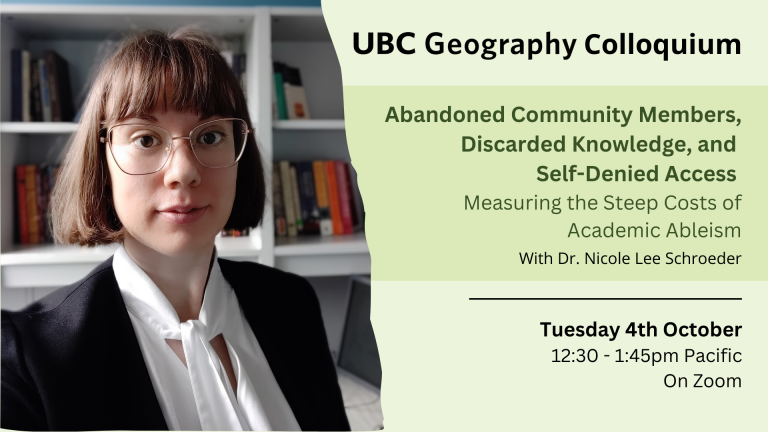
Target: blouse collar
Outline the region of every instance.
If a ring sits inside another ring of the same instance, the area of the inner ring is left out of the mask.
[[[163,293],[152,280],[135,262],[121,244],[113,256],[113,269],[122,295],[127,308],[158,334],[167,339],[181,339],[180,321],[177,313]],[[213,263],[206,286],[201,309],[198,320],[214,333],[211,337],[223,331],[224,320],[228,314],[239,312],[239,306],[233,300],[232,289],[224,278],[219,265],[217,252],[214,247]]]

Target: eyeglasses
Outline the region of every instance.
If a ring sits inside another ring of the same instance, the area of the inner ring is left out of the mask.
[[[226,118],[206,122],[194,128],[187,137],[173,137],[170,132],[159,126],[147,124],[120,124],[111,127],[100,141],[107,144],[118,167],[128,175],[141,175],[154,173],[162,169],[173,152],[173,141],[178,139],[189,140],[192,151],[196,158],[205,168],[224,168],[234,166],[243,154],[248,135],[252,131],[242,119]]]

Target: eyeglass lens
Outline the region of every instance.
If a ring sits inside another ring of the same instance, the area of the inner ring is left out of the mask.
[[[111,150],[116,162],[123,171],[130,174],[143,174],[155,172],[162,168],[170,156],[173,140],[171,134],[165,129],[150,125],[137,125],[128,124],[115,126],[111,129],[110,142]],[[203,166],[211,168],[219,168],[231,166],[238,160],[243,151],[247,136],[247,124],[242,120],[225,119],[203,124],[192,130],[189,136],[193,154]]]

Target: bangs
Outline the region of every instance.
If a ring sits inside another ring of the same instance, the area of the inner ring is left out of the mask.
[[[245,109],[244,98],[240,85],[230,68],[211,41],[202,37],[192,38],[187,35],[173,34],[169,36],[159,32],[148,32],[126,41],[125,47],[109,61],[111,67],[107,67],[113,74],[105,89],[105,117],[103,121],[108,125],[113,125],[127,118],[145,118],[155,110],[191,113],[202,119],[217,115],[225,117],[237,117],[237,113]]]

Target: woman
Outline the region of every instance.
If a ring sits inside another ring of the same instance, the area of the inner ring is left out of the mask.
[[[221,55],[204,34],[181,30],[169,35],[152,31],[128,37],[101,70],[87,100],[81,122],[65,159],[52,204],[55,237],[62,243],[93,246],[118,242],[119,250],[84,279],[59,290],[19,312],[2,312],[2,428],[29,430],[162,429],[187,430],[349,430],[316,296],[305,279],[254,263],[234,262],[218,258],[213,241],[219,230],[252,228],[261,221],[265,197],[264,175],[242,89]]]

